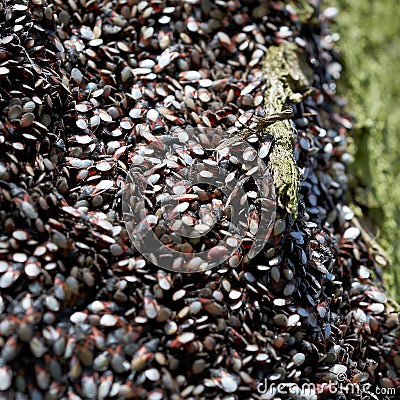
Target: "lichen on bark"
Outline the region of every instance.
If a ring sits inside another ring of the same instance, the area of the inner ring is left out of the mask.
[[[300,102],[303,96],[296,91],[306,89],[309,85],[306,77],[301,68],[296,52],[297,45],[291,44],[286,44],[276,47],[270,47],[264,60],[263,71],[267,81],[267,88],[265,92],[265,110],[267,115],[278,113],[284,109],[289,102]],[[264,134],[271,134],[274,138],[273,144],[269,159],[268,165],[271,171],[277,193],[277,199],[278,205],[297,218],[299,197],[298,193],[300,176],[299,171],[294,155],[294,129],[289,120],[282,120],[264,129]]]

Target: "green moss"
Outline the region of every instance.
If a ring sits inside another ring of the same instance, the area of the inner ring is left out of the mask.
[[[305,23],[309,23],[309,22],[315,14],[315,9],[306,1],[308,0],[299,0],[297,1],[292,1],[290,2],[290,6],[294,9],[300,22]]]
[[[352,143],[350,147],[355,159],[349,170],[352,198],[359,215],[363,217],[364,223],[371,227],[379,237],[381,243],[392,260],[390,267],[385,270],[385,278],[392,295],[400,300],[400,253],[399,240],[400,214],[400,120],[399,103],[400,81],[399,77],[400,45],[398,38],[400,30],[400,8],[397,1],[393,0],[370,1],[366,0],[331,0],[330,4],[335,4],[340,10],[336,29],[340,34],[339,48],[343,55],[344,67],[344,75],[339,85],[338,92],[349,100],[349,109],[354,113],[357,120],[357,127],[352,134]]]

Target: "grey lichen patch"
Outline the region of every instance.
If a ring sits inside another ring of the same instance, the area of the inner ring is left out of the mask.
[[[296,218],[297,214],[299,197],[298,196],[299,181],[300,177],[298,168],[293,153],[292,127],[288,121],[281,121],[266,129],[267,133],[275,135],[274,145],[271,152],[268,165],[272,173],[275,187],[278,195],[277,200],[280,207],[284,208]]]
[[[296,92],[309,86],[307,79],[300,66],[296,51],[296,45],[289,44],[269,48],[264,61],[263,71],[267,79],[268,84],[265,94],[265,110],[267,115],[281,112],[285,107],[288,102],[298,102],[302,100],[302,95]],[[299,197],[298,193],[300,176],[294,155],[294,131],[289,121],[285,120],[276,123],[265,129],[265,133],[273,134],[274,140],[273,145],[268,164],[272,174],[277,193],[277,197],[278,205],[297,218]]]

